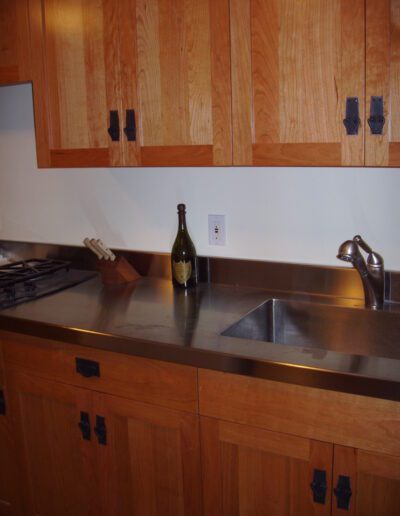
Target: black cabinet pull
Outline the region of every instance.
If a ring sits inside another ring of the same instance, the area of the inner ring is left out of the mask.
[[[107,443],[107,431],[104,417],[96,415],[96,426],[94,427],[94,431],[98,439],[98,443],[102,445],[106,445]]]
[[[313,494],[313,502],[321,504],[325,504],[326,500],[327,486],[326,471],[322,470],[314,469],[313,480],[310,486],[312,490]]]
[[[5,415],[6,413],[6,409],[5,396],[3,391],[1,389],[0,391],[0,415]]]
[[[342,121],[346,129],[347,135],[357,135],[361,122],[359,115],[359,101],[358,97],[348,97],[346,100],[346,118]]]
[[[76,357],[76,372],[87,378],[92,377],[100,377],[100,367],[98,362],[90,360]]]
[[[136,141],[136,129],[135,112],[133,109],[130,109],[126,110],[126,127],[124,128],[124,132],[127,137],[128,142],[129,141]]]
[[[110,110],[110,125],[108,129],[108,132],[110,136],[112,141],[119,141],[120,139],[120,135],[119,118],[118,111],[114,110]]]
[[[337,508],[347,510],[349,509],[350,501],[352,494],[350,479],[348,476],[339,475],[339,476],[336,488],[334,489],[334,493],[337,499]]]
[[[371,130],[371,134],[376,135],[383,135],[383,128],[385,123],[384,110],[384,106],[383,97],[377,96],[372,96],[370,106],[370,118],[368,118],[368,123]]]
[[[82,438],[85,440],[90,440],[91,436],[90,422],[89,418],[89,414],[86,412],[81,412],[80,415],[80,421],[78,424],[82,434]]]

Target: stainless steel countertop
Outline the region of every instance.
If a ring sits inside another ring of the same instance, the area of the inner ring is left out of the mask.
[[[190,292],[176,291],[169,280],[148,277],[139,279],[135,284],[119,287],[104,287],[98,278],[53,295],[0,312],[0,329],[116,352],[175,362],[200,367],[309,386],[400,401],[400,346],[378,352],[374,349],[370,355],[351,354],[351,342],[341,342],[340,351],[292,346],[221,336],[223,331],[266,300],[272,298],[283,298],[362,308],[362,301],[307,294],[293,294],[242,286],[238,287],[203,283]],[[389,310],[400,310],[394,304]]]

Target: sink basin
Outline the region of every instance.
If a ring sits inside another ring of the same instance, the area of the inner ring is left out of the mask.
[[[375,356],[400,359],[400,312],[378,311],[364,309],[344,307],[298,301],[294,301],[279,299],[270,299],[265,302],[224,331],[221,335],[245,339],[250,339],[286,345],[323,349],[367,356]]]

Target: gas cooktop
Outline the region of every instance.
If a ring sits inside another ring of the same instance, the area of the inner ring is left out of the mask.
[[[8,308],[47,295],[55,293],[83,282],[97,275],[97,273],[93,271],[78,270],[70,268],[70,262],[52,259],[32,259],[15,262],[0,266],[0,309]]]

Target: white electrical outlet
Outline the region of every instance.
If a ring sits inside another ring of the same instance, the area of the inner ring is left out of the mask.
[[[208,215],[209,240],[209,245],[213,245],[224,246],[226,245],[226,232],[225,219],[225,215]]]

